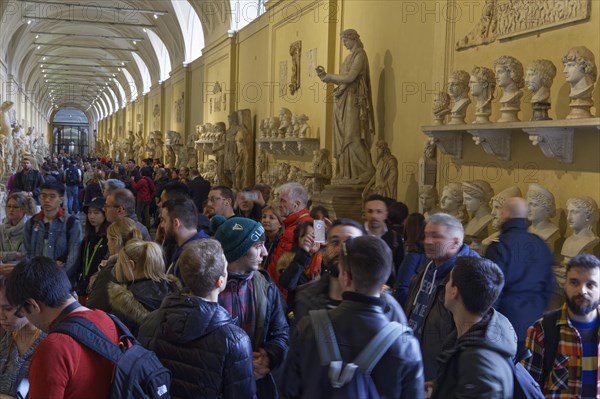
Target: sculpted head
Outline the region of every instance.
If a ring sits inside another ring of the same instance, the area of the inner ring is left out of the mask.
[[[434,96],[433,103],[433,108],[432,110],[434,114],[436,114],[444,110],[449,108],[450,104],[450,97],[448,93],[444,92],[439,92]]]
[[[448,80],[448,91],[447,91],[451,98],[456,99],[461,99],[467,97],[468,90],[470,77],[469,73],[463,70],[458,70],[450,73]]]
[[[426,212],[434,208],[438,201],[438,195],[437,191],[435,187],[431,185],[424,185],[419,188],[419,200],[424,212]]]
[[[494,71],[488,68],[484,67],[480,67],[476,66],[471,72],[469,84],[471,92],[474,97],[486,97],[486,99],[493,99],[493,93],[495,89],[496,85],[496,80],[495,76]]]
[[[598,216],[598,206],[594,199],[588,196],[580,196],[576,197],[568,198],[566,205],[567,205],[567,220],[571,228],[576,232],[583,230],[591,230],[592,226],[596,223]]]
[[[557,70],[553,62],[545,59],[539,59],[531,62],[528,66],[525,79],[525,84],[530,91],[535,92],[544,87],[549,89],[552,85],[554,77],[556,76]]]
[[[554,216],[556,211],[555,200],[553,194],[544,187],[538,184],[534,183],[529,185],[527,193],[528,213],[528,220],[532,221],[533,223],[546,220]]]
[[[481,180],[474,180],[472,181],[467,181],[462,183],[463,198],[463,202],[467,210],[471,212],[476,212],[480,208],[481,204],[488,204],[494,194],[494,191],[487,181]]]
[[[363,48],[364,46],[357,31],[354,29],[349,29],[345,30],[340,33],[340,37],[345,46],[349,49],[353,47],[351,44],[355,42],[358,47]]]
[[[457,210],[461,207],[463,203],[462,183],[450,183],[444,187],[442,193],[442,197],[440,203],[442,210],[448,212]]]
[[[516,186],[512,186],[502,191],[493,197],[490,202],[491,212],[493,218],[492,223],[492,227],[495,229],[499,229],[502,222],[501,218],[504,205],[505,201],[509,198],[522,196],[520,189]]]
[[[386,141],[382,140],[379,140],[376,144],[377,153],[379,158],[381,158],[387,155],[391,154],[391,152]]]
[[[515,58],[511,56],[502,56],[494,62],[494,68],[496,76],[496,81],[499,86],[504,88],[512,83],[514,83],[518,89],[522,88],[524,85],[524,72],[522,64]]]
[[[571,84],[576,84],[582,79],[587,79],[588,84],[592,84],[596,81],[597,75],[597,67],[596,67],[594,54],[590,50],[583,46],[577,46],[570,49],[566,55],[561,58],[564,66],[564,73],[566,81]]]

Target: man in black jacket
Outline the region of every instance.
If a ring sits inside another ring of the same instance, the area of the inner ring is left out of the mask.
[[[227,263],[221,246],[216,240],[198,240],[187,244],[180,257],[180,268],[183,282],[190,289],[190,294],[174,294],[165,298],[160,308],[149,315],[139,330],[139,338],[143,345],[154,351],[165,366],[171,370],[173,377],[171,388],[171,398],[195,398],[204,397],[232,399],[255,398],[256,390],[252,365],[252,347],[248,335],[235,324],[230,314],[217,303],[218,295],[225,287],[227,280]]]
[[[43,183],[43,179],[39,171],[32,168],[31,161],[27,158],[23,158],[22,163],[22,170],[16,174],[13,184],[13,192],[21,191],[25,192],[28,196],[33,197],[37,205],[40,205],[40,200],[39,198],[41,190],[41,186]]]
[[[384,303],[381,299],[381,287],[389,275],[392,266],[392,254],[386,243],[378,237],[368,236],[361,236],[343,242],[339,266],[340,272],[338,279],[344,291],[340,305],[328,312],[338,344],[341,357],[345,363],[352,362],[364,348],[390,321],[383,312]],[[322,366],[312,320],[309,316],[300,322],[294,336],[285,366],[281,387],[285,398],[300,398],[333,397],[336,392],[329,379],[328,368]],[[380,397],[389,398],[422,398],[424,393],[423,368],[418,342],[413,334],[405,334],[398,336],[374,367],[370,375]]]
[[[210,190],[211,186],[209,182],[201,176],[200,176],[197,168],[190,168],[190,176],[191,180],[187,184],[190,191],[191,196],[199,212],[202,213],[203,209],[203,203],[207,200]]]

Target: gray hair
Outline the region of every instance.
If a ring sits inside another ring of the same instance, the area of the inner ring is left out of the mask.
[[[460,244],[462,245],[464,237],[464,229],[462,223],[456,218],[448,214],[444,213],[436,213],[429,216],[426,221],[427,224],[444,226],[450,231],[458,238],[460,239]]]
[[[279,186],[278,191],[280,195],[283,193],[287,193],[290,201],[298,200],[301,204],[302,207],[306,207],[308,202],[308,194],[304,186],[299,183],[295,182],[291,182]]]

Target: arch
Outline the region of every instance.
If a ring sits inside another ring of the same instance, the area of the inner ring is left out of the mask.
[[[164,43],[156,33],[149,29],[144,29],[145,33],[146,33],[155,52],[158,59],[160,74],[159,83],[161,83],[169,78],[169,75],[171,71],[171,62],[168,50]]]
[[[178,20],[180,28],[182,31],[185,47],[183,64],[186,65],[201,56],[205,44],[202,24],[198,15],[189,2],[185,1],[171,0],[172,5]]]
[[[132,56],[137,65],[141,75],[142,81],[142,85],[143,89],[142,94],[144,95],[150,91],[151,81],[150,74],[146,65],[139,55],[132,53]]]
[[[230,0],[231,8],[231,30],[235,32],[239,31],[257,18],[265,12],[265,5],[264,7],[265,0]]]

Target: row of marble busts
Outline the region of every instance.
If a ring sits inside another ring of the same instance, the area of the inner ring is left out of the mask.
[[[261,132],[261,138],[305,138],[310,136],[310,127],[307,122],[310,119],[304,114],[293,114],[288,108],[282,107],[280,110],[279,116],[275,116],[263,119],[259,122],[259,128]]]
[[[218,122],[214,124],[210,123],[206,123],[202,125],[197,125],[196,128],[197,142],[217,142],[222,141],[226,130],[226,126],[224,122]]]
[[[501,222],[501,213],[505,201],[509,198],[522,196],[521,190],[515,186],[509,187],[496,194],[488,182],[481,179],[459,183],[450,183],[443,188],[438,207],[438,196],[436,188],[430,185],[421,186],[419,192],[420,204],[425,215],[440,212],[448,213],[458,218],[465,226],[465,239],[474,249],[483,254],[488,244],[498,238]],[[586,196],[578,196],[567,199],[566,205],[568,226],[572,229],[572,235],[566,238],[559,252],[567,260],[580,253],[592,252],[600,241],[599,237],[595,235],[592,229],[598,218],[598,205],[593,198]],[[528,218],[531,223],[529,231],[539,236],[553,249],[560,236],[559,227],[551,221],[557,211],[553,194],[543,186],[534,183],[529,185],[526,195],[528,206]],[[489,226],[495,231],[488,235]],[[472,215],[468,220],[467,211]]]
[[[502,56],[495,60],[493,70],[483,66],[475,66],[470,74],[463,70],[452,71],[448,79],[447,92],[440,92],[435,96],[433,108],[434,124],[443,125],[446,115],[450,114],[449,124],[465,124],[465,116],[470,103],[469,90],[476,103],[474,124],[489,123],[496,86],[502,89],[502,95],[499,100],[500,106],[500,118],[495,122],[519,122],[518,114],[521,106],[522,89],[525,85],[532,94],[531,101],[533,112],[532,121],[552,119],[547,115],[550,108],[550,92],[557,69],[552,61],[545,59],[534,60],[528,66],[525,74],[523,66],[517,59],[511,56]],[[578,46],[570,49],[561,59],[564,66],[563,72],[566,81],[570,86],[570,112],[566,119],[592,118],[590,110],[593,105],[592,95],[597,74],[594,54],[584,46]]]

